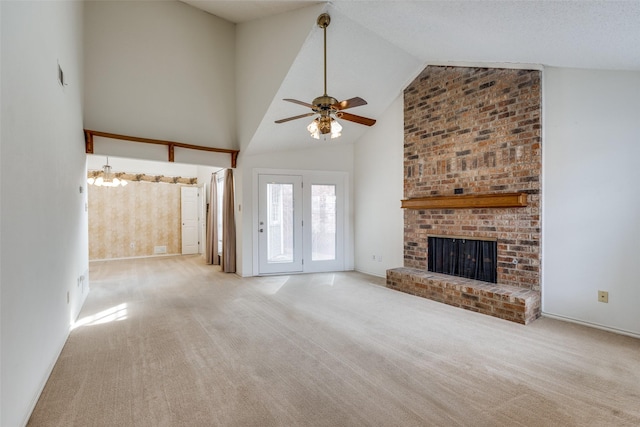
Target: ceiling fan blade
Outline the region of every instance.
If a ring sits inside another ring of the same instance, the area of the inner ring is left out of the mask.
[[[376,122],[376,120],[348,113],[342,112],[340,112],[336,114],[338,118],[353,122],[364,125],[369,126],[373,126]]]
[[[360,106],[368,104],[365,100],[359,97],[355,97],[350,99],[344,100],[335,105],[336,110],[343,110],[349,108],[357,107]]]
[[[305,102],[293,99],[284,99],[282,100],[298,104],[309,108],[313,108],[313,105],[310,104]]]
[[[310,116],[311,116],[317,113],[311,112],[309,112],[311,113],[308,113],[300,115],[287,118],[274,121],[276,122],[274,123],[278,123],[278,124],[294,120]]]

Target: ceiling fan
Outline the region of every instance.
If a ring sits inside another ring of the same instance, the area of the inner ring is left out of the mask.
[[[283,99],[286,101],[294,103],[310,108],[312,112],[274,121],[277,123],[282,123],[314,115],[318,115],[307,128],[313,138],[319,139],[321,135],[331,134],[331,138],[338,138],[341,134],[342,126],[334,119],[338,118],[368,126],[374,125],[376,120],[344,112],[347,109],[368,104],[365,100],[359,97],[351,98],[343,101],[339,101],[335,98],[327,95],[327,48],[326,29],[330,23],[330,16],[326,13],[322,13],[317,19],[317,25],[324,30],[324,95],[315,98],[310,104],[305,102],[293,99]]]

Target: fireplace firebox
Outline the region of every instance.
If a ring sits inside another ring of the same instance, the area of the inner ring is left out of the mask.
[[[467,238],[428,236],[428,271],[467,278],[486,282],[497,283],[497,241],[492,241]]]

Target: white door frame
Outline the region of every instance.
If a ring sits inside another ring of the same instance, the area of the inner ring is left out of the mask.
[[[198,185],[198,212],[199,234],[198,253],[203,255],[205,251],[206,241],[206,187],[205,182]]]
[[[199,248],[198,209],[198,199],[197,194],[199,190],[196,186],[181,186],[181,206],[180,210],[181,214],[181,252],[183,255],[188,254],[197,254]],[[195,242],[194,242],[188,238],[195,238]]]
[[[321,271],[336,271],[353,269],[353,239],[351,221],[350,185],[348,172],[338,171],[320,171],[256,168],[252,170],[252,223],[251,221],[253,250],[252,251],[252,264],[254,276],[260,275],[259,270],[259,245],[258,241],[259,219],[258,207],[259,201],[259,191],[258,178],[260,174],[281,175],[302,175],[305,189],[320,177],[328,177],[342,185],[342,213],[338,219],[338,222],[342,229],[342,243],[337,249],[337,253],[342,255],[342,269],[334,268],[328,270],[312,269],[312,264],[305,261],[302,272]]]

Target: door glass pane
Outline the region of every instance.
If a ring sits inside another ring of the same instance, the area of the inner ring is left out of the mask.
[[[336,256],[336,185],[311,185],[312,225],[312,260],[316,261],[321,260],[334,260]]]
[[[266,229],[268,241],[267,250],[267,263],[289,263],[294,261],[294,243],[293,202],[293,184],[267,183],[267,229]]]

